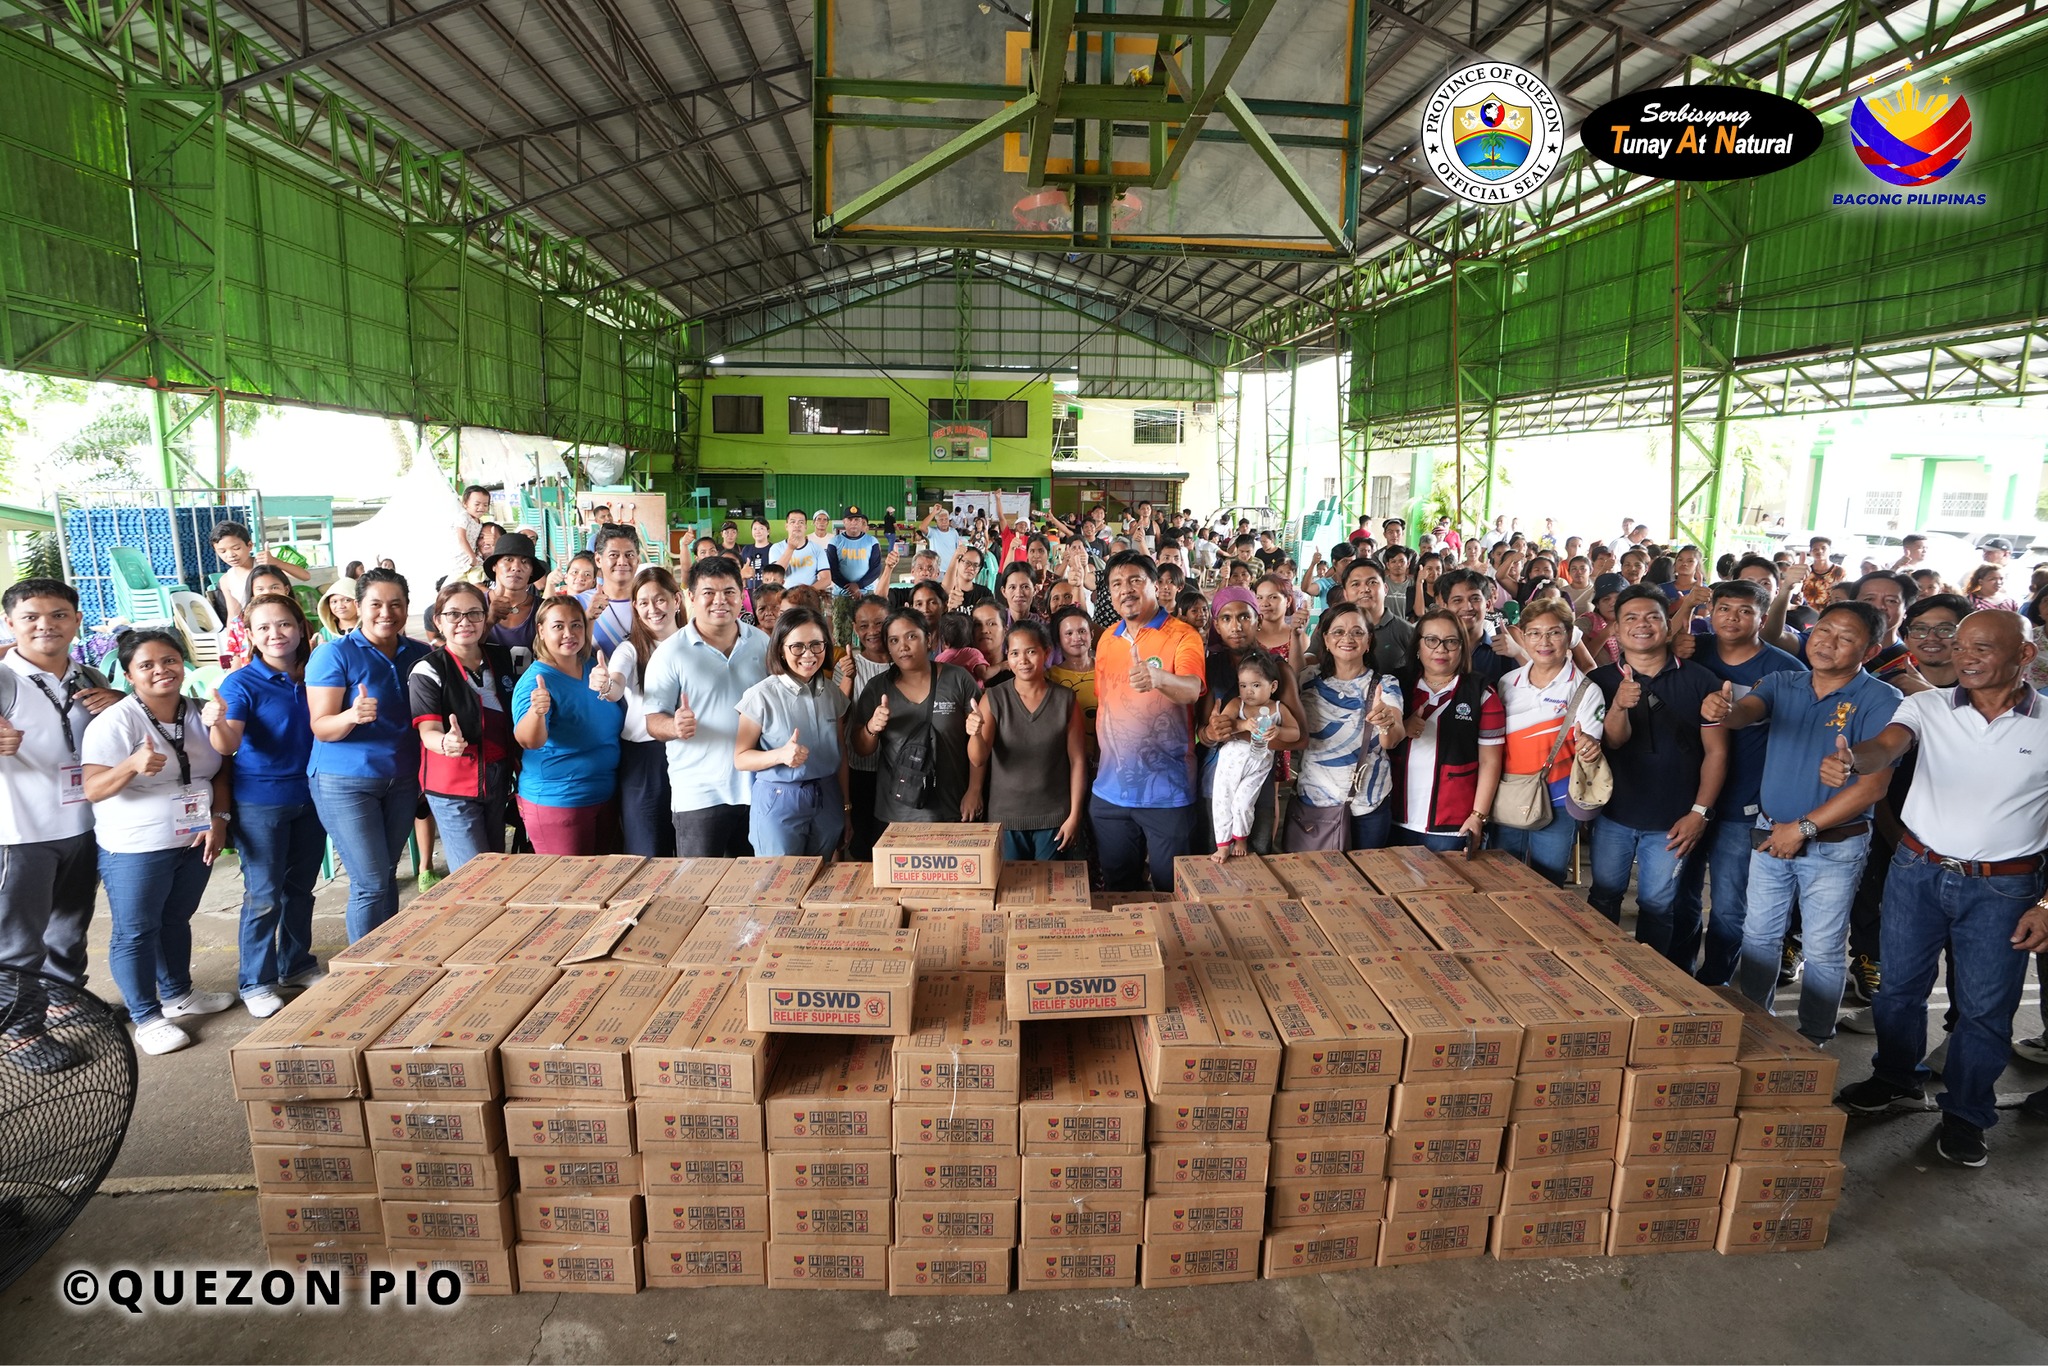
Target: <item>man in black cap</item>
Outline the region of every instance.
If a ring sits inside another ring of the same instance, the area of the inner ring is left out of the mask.
[[[835,592],[860,596],[874,583],[893,570],[896,559],[893,551],[885,555],[878,541],[869,531],[865,515],[858,506],[848,506],[844,511],[841,530],[826,543],[830,580]]]

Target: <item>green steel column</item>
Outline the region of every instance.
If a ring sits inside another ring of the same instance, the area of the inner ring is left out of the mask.
[[[970,381],[972,358],[972,311],[971,274],[966,253],[955,251],[952,262],[955,303],[951,419],[960,422],[968,421],[970,416]]]

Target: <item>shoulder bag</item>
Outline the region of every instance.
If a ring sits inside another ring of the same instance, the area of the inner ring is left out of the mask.
[[[1550,824],[1554,810],[1548,784],[1548,775],[1564,745],[1576,728],[1578,708],[1590,683],[1590,677],[1583,677],[1572,693],[1563,715],[1557,735],[1538,771],[1527,774],[1505,774],[1501,777],[1490,817],[1497,824],[1520,830],[1539,830]],[[1575,756],[1574,775],[1578,772]]]

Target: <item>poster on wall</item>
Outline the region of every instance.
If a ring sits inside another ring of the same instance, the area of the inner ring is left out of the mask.
[[[930,451],[933,462],[969,462],[986,463],[991,460],[990,432],[987,425],[964,421],[949,421],[933,420],[930,424]]]
[[[645,557],[666,561],[669,542],[665,494],[632,490],[611,491],[599,490],[578,492],[575,499],[581,533],[578,548],[587,548],[599,525],[606,523],[634,526],[639,532]]]

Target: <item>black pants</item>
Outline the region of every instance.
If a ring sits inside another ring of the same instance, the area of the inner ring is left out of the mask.
[[[86,983],[87,935],[99,884],[96,840],[91,831],[62,839],[0,847],[0,965],[24,973],[18,994],[12,988],[0,988],[0,1030],[23,1037],[43,1032],[47,997],[40,973],[80,988]]]
[[[846,857],[851,861],[862,862],[871,858],[874,845],[886,827],[875,813],[878,775],[876,771],[849,768],[849,799],[853,808],[852,830]]]
[[[750,857],[752,852],[749,837],[750,806],[736,804],[711,806],[691,811],[673,812],[676,857]]]
[[[647,858],[675,857],[676,829],[673,818],[665,741],[623,741],[618,779],[621,836],[624,853]]]

